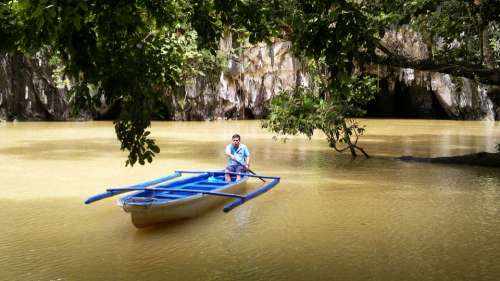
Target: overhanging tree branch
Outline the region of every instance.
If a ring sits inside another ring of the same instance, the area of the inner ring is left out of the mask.
[[[484,66],[471,64],[447,63],[440,63],[430,59],[422,60],[412,60],[400,55],[394,53],[388,49],[380,42],[377,46],[385,55],[376,56],[370,60],[381,65],[387,65],[396,67],[409,68],[419,70],[439,72],[459,76],[466,77],[472,79],[476,79],[485,84],[500,84],[500,69],[485,68]]]

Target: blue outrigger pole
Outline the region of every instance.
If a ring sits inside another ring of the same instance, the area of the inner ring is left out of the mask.
[[[228,212],[240,205],[241,205],[247,201],[256,197],[266,192],[278,184],[280,180],[280,177],[268,176],[263,176],[255,174],[226,172],[222,171],[222,172],[207,172],[213,175],[220,174],[226,174],[243,176],[252,177],[258,178],[262,180],[266,179],[270,179],[272,180],[258,189],[243,196],[239,196],[236,194],[232,194],[230,195],[235,195],[236,199],[232,202],[225,206],[224,205],[223,211]],[[191,173],[195,174],[202,173],[208,173],[205,171],[174,171],[177,173]],[[231,194],[227,193],[225,194]]]
[[[88,198],[85,202],[85,204],[89,204],[94,202],[100,200],[120,194],[131,191],[135,190],[144,189],[167,181],[181,176],[183,174],[176,172],[174,173],[158,179],[145,182],[123,188],[108,189],[107,191],[103,193],[97,194]]]
[[[279,183],[280,179],[279,177],[273,177],[272,181],[268,183],[260,188],[243,196],[243,198],[238,198],[236,199],[232,202],[225,206],[224,206],[223,210],[224,212],[228,212],[240,205],[251,199],[256,197],[266,192],[272,188]]]

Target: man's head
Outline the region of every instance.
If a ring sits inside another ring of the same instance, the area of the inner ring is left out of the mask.
[[[236,134],[235,133],[232,137],[232,142],[233,146],[238,147],[239,147],[240,143],[240,139],[241,139],[240,135]]]

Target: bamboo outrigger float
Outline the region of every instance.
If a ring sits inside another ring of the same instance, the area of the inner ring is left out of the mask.
[[[123,197],[118,200],[118,205],[131,215],[132,221],[135,226],[140,228],[159,223],[194,217],[220,204],[228,199],[233,199],[230,203],[224,206],[223,211],[228,212],[251,199],[256,197],[276,186],[281,181],[279,177],[257,175],[246,173],[227,173],[223,171],[175,171],[173,174],[154,180],[122,188],[112,188],[103,193],[92,196],[85,201],[86,204],[127,192],[135,191],[135,193]],[[244,195],[239,194],[244,190],[247,180],[252,177],[261,179],[265,184],[259,188]],[[168,182],[185,174],[196,174],[189,177]],[[231,182],[226,182],[224,178],[225,174],[231,174]],[[271,181],[266,183],[265,178]]]

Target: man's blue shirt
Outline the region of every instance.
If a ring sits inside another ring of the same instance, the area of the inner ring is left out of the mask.
[[[233,144],[228,144],[227,148],[226,146],[226,151],[230,150],[230,154],[236,157],[236,158],[240,163],[244,165],[246,164],[246,160],[250,155],[250,153],[248,149],[245,144],[240,144],[238,148],[234,148]],[[234,165],[240,165],[231,159],[230,160],[229,158],[228,163],[229,166]]]

